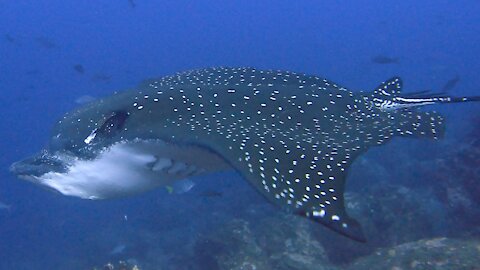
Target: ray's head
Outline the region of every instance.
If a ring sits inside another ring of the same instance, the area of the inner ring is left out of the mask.
[[[118,94],[93,102],[66,114],[54,126],[48,147],[36,155],[15,163],[10,168],[13,173],[22,178],[49,188],[66,195],[89,199],[102,199],[129,196],[150,190],[156,187],[170,185],[179,180],[228,167],[224,161],[206,149],[177,140],[173,141],[173,130],[162,125],[162,121],[168,121],[169,116],[165,109],[167,103],[172,103],[170,99],[163,101],[135,91]]]
[[[96,195],[87,195],[85,181],[92,183],[96,181],[100,182],[104,178],[109,177],[114,179],[119,172],[118,167],[110,156],[110,160],[104,160],[100,163],[95,163],[109,152],[113,152],[114,146],[126,146],[133,138],[127,133],[130,129],[135,130],[137,125],[132,119],[128,106],[132,101],[123,97],[121,93],[104,99],[98,100],[65,114],[53,127],[48,145],[45,149],[34,155],[11,165],[10,170],[20,178],[52,188],[64,194],[87,198],[100,197]],[[116,150],[117,158],[122,155],[127,155],[131,149],[124,147]],[[58,186],[62,181],[66,182],[70,181],[69,188],[65,184]],[[79,192],[78,186],[82,186],[83,191]],[[68,176],[72,171],[78,174]],[[103,175],[98,169],[104,168]],[[79,183],[71,184],[72,181],[79,181]],[[146,158],[142,163],[150,162]]]
[[[90,103],[65,114],[60,120],[58,120],[50,132],[51,136],[46,148],[42,150],[39,154],[13,164],[11,168],[12,172],[20,176],[25,175],[38,175],[50,170],[56,171],[65,165],[60,164],[57,157],[62,155],[69,154],[76,156],[78,158],[91,158],[92,152],[113,144],[121,139],[123,129],[124,131],[130,114],[125,108],[125,106],[110,106],[111,102],[102,99]],[[56,165],[52,167],[49,165]]]
[[[68,151],[78,153],[83,153],[91,152],[93,148],[99,149],[103,147],[107,147],[121,140],[125,137],[124,132],[128,130],[128,125],[131,125],[130,117],[131,113],[126,105],[120,104],[112,105],[116,103],[109,100],[103,99],[91,103],[66,114],[59,120],[53,128],[48,150],[52,152],[63,151]]]

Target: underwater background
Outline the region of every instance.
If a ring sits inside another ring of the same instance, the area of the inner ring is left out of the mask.
[[[480,95],[480,2],[471,0],[447,1],[249,1],[155,1],[151,0],[47,1],[0,1],[0,269],[107,269],[109,262],[119,269],[199,269],[480,269],[480,105],[476,103],[432,107],[447,117],[447,135],[438,141],[396,138],[387,145],[372,149],[356,161],[350,170],[347,182],[347,211],[364,226],[368,242],[364,244],[354,242],[310,221],[283,212],[266,201],[248,183],[235,173],[221,173],[197,179],[193,189],[183,194],[171,194],[164,188],[135,197],[105,201],[89,201],[59,195],[14,177],[9,171],[10,164],[41,149],[49,139],[51,126],[66,112],[89,100],[134,87],[144,79],[163,76],[190,69],[217,66],[250,66],[258,68],[288,70],[322,76],[353,90],[369,91],[391,76],[402,76],[407,92],[429,90],[459,96]]]

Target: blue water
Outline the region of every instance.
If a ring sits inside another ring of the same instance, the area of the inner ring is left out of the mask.
[[[192,239],[201,232],[221,228],[223,223],[236,216],[248,216],[253,206],[267,213],[275,210],[236,174],[222,174],[207,178],[191,193],[180,196],[170,195],[162,189],[138,197],[102,202],[87,201],[61,196],[15,178],[8,170],[11,163],[39,150],[47,143],[51,125],[67,111],[77,106],[74,100],[85,95],[100,97],[118,90],[131,88],[144,79],[166,75],[193,68],[216,66],[248,66],[289,70],[321,75],[354,90],[371,90],[380,82],[394,75],[400,75],[404,79],[406,91],[430,89],[437,90],[458,74],[461,79],[451,91],[455,95],[480,95],[479,58],[480,2],[471,0],[447,1],[329,1],[166,1],[136,0],[134,9],[127,1],[70,1],[52,0],[44,1],[0,1],[0,201],[12,206],[9,211],[0,211],[0,269],[88,269],[115,259],[110,253],[117,245],[126,244],[129,258],[151,258],[158,252],[158,265],[171,265],[172,254],[188,253]],[[383,148],[376,149],[367,156],[389,170],[409,156],[430,157],[420,148],[437,149],[433,142],[398,140]],[[479,113],[478,104],[462,104],[439,108],[448,117],[449,127],[445,141],[453,144],[471,129],[471,118]],[[378,55],[397,57],[400,63],[383,65],[372,63],[371,58]],[[221,198],[206,198],[199,195],[203,189],[221,191]],[[356,179],[362,181],[388,181],[408,184],[407,179],[400,177],[386,180],[377,175],[378,179]],[[80,63],[86,71],[82,75],[72,67]],[[351,174],[364,174],[360,166],[355,166]],[[152,241],[141,244],[139,238]],[[145,237],[146,230],[153,236]],[[361,186],[362,182],[351,184]]]

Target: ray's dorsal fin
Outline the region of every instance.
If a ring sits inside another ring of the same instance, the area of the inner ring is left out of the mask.
[[[379,85],[373,92],[371,95],[372,101],[375,106],[381,108],[388,108],[392,105],[394,100],[401,92],[403,85],[402,80],[398,77],[393,77]]]

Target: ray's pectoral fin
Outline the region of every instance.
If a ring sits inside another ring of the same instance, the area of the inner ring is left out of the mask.
[[[306,217],[324,225],[337,232],[356,241],[365,242],[365,237],[360,224],[346,213],[344,205],[344,189],[347,170],[354,158],[363,151],[359,148],[347,152],[341,145],[329,148],[325,144],[314,149],[305,147],[296,155],[291,153],[287,155],[278,154],[275,158],[263,158],[252,155],[248,156],[248,165],[250,173],[246,176],[270,201],[299,215]],[[253,165],[257,162],[261,164],[260,168],[257,172]]]

